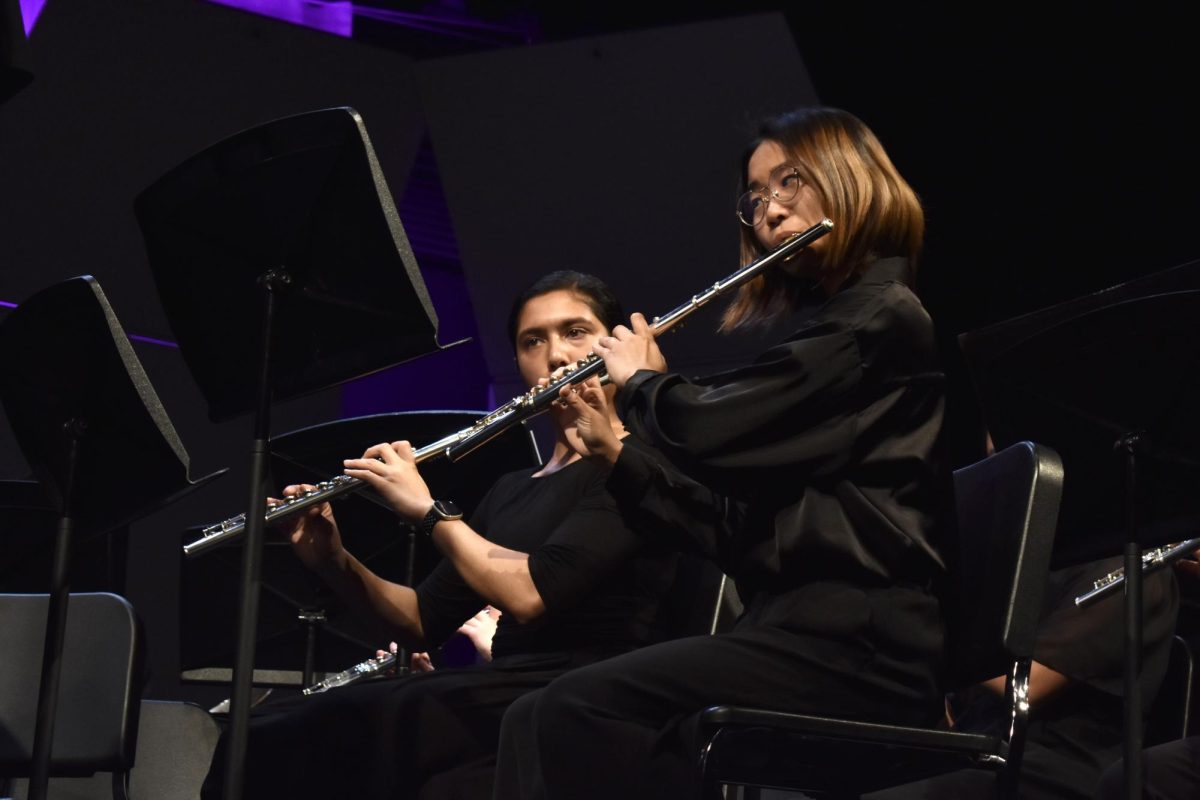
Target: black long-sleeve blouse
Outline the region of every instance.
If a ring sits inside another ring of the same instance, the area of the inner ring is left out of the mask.
[[[740,596],[775,595],[814,581],[839,581],[868,588],[900,585],[927,586],[945,567],[936,547],[941,524],[952,519],[952,485],[942,440],[945,388],[932,321],[910,287],[911,270],[905,258],[880,259],[806,314],[793,334],[745,367],[701,380],[639,370],[617,395],[618,409],[631,432],[654,445],[697,483],[682,480],[641,452],[626,447],[609,477],[609,489],[623,506],[637,506],[658,530],[669,532],[710,556],[736,580]]]

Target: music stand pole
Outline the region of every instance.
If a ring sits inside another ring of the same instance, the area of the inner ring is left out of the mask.
[[[250,483],[241,580],[236,661],[234,669],[230,711],[231,725],[224,780],[224,800],[241,800],[246,754],[260,588],[266,500],[266,481],[270,446],[271,363],[274,318],[277,294],[292,282],[288,273],[282,270],[268,270],[258,281],[263,294],[263,310],[260,345],[260,365],[250,462]]]
[[[304,395],[443,349],[437,342],[437,318],[360,115],[353,108],[339,107],[304,113],[253,126],[216,143],[179,164],[138,195],[134,203],[159,295],[182,355],[208,403],[210,418],[216,423],[247,412],[254,414],[237,639],[224,784],[225,800],[239,800],[243,792],[262,566],[271,401]],[[245,348],[258,322],[260,349]],[[287,339],[287,351],[273,352],[272,338]],[[211,309],[220,305],[227,313],[216,325]],[[278,305],[285,286],[288,304]]]
[[[57,527],[39,691],[29,795],[31,800],[45,800],[48,792],[49,771],[59,688],[69,600],[69,570],[74,528],[72,501],[73,486],[76,478],[80,440],[87,426],[78,419],[65,423],[63,430],[67,447],[67,464],[61,516]]]
[[[1137,471],[1136,452],[1141,439],[1138,433],[1125,435],[1117,442],[1116,448],[1124,453],[1126,462],[1127,516],[1128,537],[1124,552],[1124,600],[1125,622],[1124,707],[1125,736],[1123,741],[1126,791],[1129,800],[1138,800],[1142,793],[1142,727],[1143,723],[1140,680],[1142,661],[1142,617],[1143,613],[1142,548],[1137,529]]]

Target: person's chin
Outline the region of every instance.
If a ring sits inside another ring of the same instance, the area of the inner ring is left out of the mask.
[[[800,279],[811,280],[820,277],[819,263],[808,253],[803,252],[779,264],[779,269],[791,277]]]

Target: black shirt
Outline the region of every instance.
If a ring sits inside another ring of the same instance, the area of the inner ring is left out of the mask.
[[[501,477],[485,496],[470,520],[471,527],[490,541],[507,548],[529,554],[529,573],[547,609],[543,617],[522,625],[509,615],[502,615],[492,645],[493,663],[500,664],[534,654],[560,656],[582,663],[626,651],[649,642],[657,633],[653,628],[659,600],[674,578],[675,556],[632,530],[605,488],[605,471],[583,458],[545,476],[532,478],[535,468],[514,472]],[[443,560],[416,589],[423,628],[428,642],[441,644],[486,603],[460,576],[449,561]]]

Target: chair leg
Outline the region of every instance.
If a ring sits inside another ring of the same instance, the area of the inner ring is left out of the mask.
[[[707,774],[702,773],[699,794],[699,800],[728,800],[727,789],[720,784],[708,778]]]
[[[997,785],[997,794],[998,800],[1017,800],[1018,795],[1017,790],[1018,783],[1016,771],[1006,767],[999,772],[996,777]]]
[[[126,770],[118,770],[111,773],[112,779],[112,792],[114,800],[129,800],[129,772]]]

